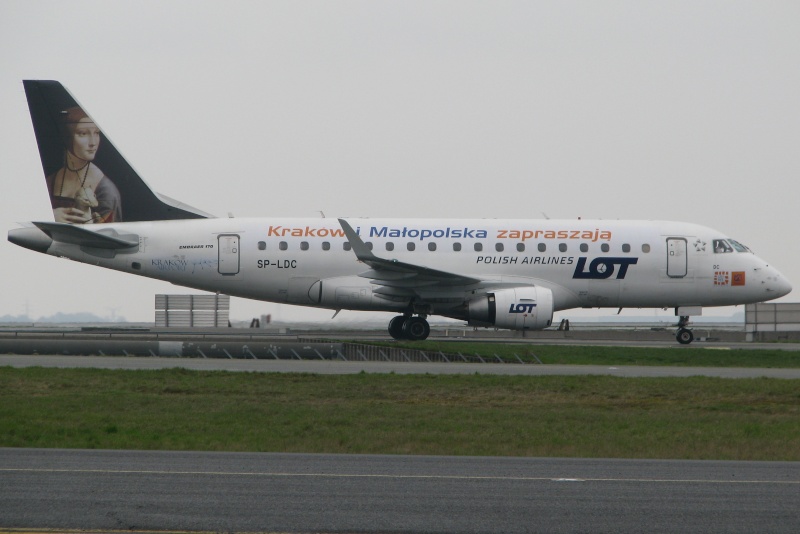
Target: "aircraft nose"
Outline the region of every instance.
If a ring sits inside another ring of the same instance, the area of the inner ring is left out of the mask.
[[[767,270],[766,276],[764,281],[766,290],[769,294],[771,299],[779,298],[791,293],[792,287],[788,280],[776,269],[769,267]]]

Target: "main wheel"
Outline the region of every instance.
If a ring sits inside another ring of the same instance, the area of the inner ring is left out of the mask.
[[[406,317],[399,315],[390,320],[388,327],[388,331],[392,338],[399,340],[404,339],[405,337],[403,332],[403,328]]]
[[[427,321],[420,317],[411,317],[406,319],[403,325],[404,338],[414,341],[426,339],[430,332],[430,327]]]
[[[677,333],[676,336],[677,341],[681,344],[690,344],[693,340],[693,334],[691,330],[684,328],[680,328]]]

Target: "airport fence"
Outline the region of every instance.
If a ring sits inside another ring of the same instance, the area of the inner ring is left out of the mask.
[[[514,360],[503,359],[496,355],[489,357],[477,355],[466,355],[460,352],[452,353],[446,353],[442,351],[427,351],[416,349],[349,343],[342,343],[342,350],[340,358],[349,361],[377,361],[419,363],[455,363],[459,362],[468,363],[526,363],[516,355]]]
[[[526,363],[519,356],[505,357],[424,350],[403,347],[286,336],[249,338],[236,341],[234,336],[194,336],[173,334],[171,339],[151,336],[146,333],[118,336],[105,333],[67,332],[8,332],[0,336],[0,354],[30,354],[169,357],[202,358],[301,360],[326,360],[425,363]]]

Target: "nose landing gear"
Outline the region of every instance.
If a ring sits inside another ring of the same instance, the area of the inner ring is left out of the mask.
[[[694,338],[692,330],[685,327],[689,324],[689,316],[681,316],[679,321],[677,325],[678,329],[676,333],[676,338],[679,343],[686,345],[691,343]]]
[[[409,340],[413,341],[424,340],[429,336],[430,330],[430,326],[424,316],[412,316],[400,315],[393,318],[390,322],[388,327],[388,331],[392,338],[399,340]]]

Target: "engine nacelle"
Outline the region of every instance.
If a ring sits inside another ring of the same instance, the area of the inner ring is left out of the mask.
[[[525,286],[495,291],[468,302],[468,324],[475,326],[493,326],[499,328],[518,330],[530,329],[534,330],[543,329],[551,325],[554,310],[552,291],[546,288],[533,286]]]
[[[375,285],[365,278],[357,276],[347,276],[318,280],[314,278],[293,278],[289,280],[287,301],[296,304],[311,305],[334,309],[341,309],[371,311],[402,311],[408,308],[408,298],[395,298],[375,292]]]

